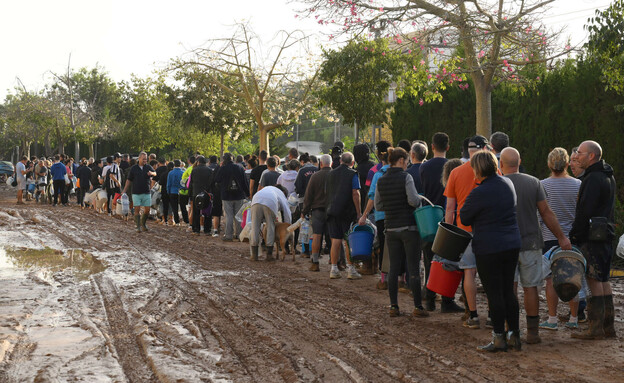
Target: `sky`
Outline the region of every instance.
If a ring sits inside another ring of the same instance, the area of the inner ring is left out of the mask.
[[[64,73],[71,55],[71,68],[103,66],[114,81],[129,80],[131,75],[147,76],[156,69],[164,67],[169,60],[205,43],[209,39],[231,36],[232,26],[235,22],[247,21],[267,45],[279,30],[301,29],[309,33],[330,33],[326,27],[321,27],[312,20],[295,19],[295,10],[303,7],[287,0],[179,0],[175,1],[153,0],[21,0],[0,2],[0,12],[3,16],[0,27],[0,100],[4,100],[7,92],[23,84],[28,91],[40,90],[51,78],[51,73]],[[587,35],[583,28],[587,18],[593,16],[596,8],[603,9],[609,5],[609,0],[556,0],[552,9],[544,15],[544,23],[554,28],[567,26],[566,36],[570,36],[572,45],[583,42]],[[323,44],[331,42],[322,34],[318,39]]]

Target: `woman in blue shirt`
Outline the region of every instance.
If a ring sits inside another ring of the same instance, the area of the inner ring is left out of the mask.
[[[487,296],[494,330],[493,340],[487,345],[477,347],[482,351],[506,351],[508,346],[520,351],[519,322],[519,305],[513,287],[521,240],[516,214],[516,196],[514,187],[510,180],[497,174],[498,163],[494,154],[488,151],[481,151],[474,154],[470,162],[479,186],[472,190],[460,212],[461,222],[472,227],[473,231],[472,247],[476,257],[477,269]],[[510,329],[509,343],[505,334],[505,321]]]

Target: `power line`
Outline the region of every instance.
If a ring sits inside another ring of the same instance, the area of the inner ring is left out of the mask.
[[[585,9],[573,11],[565,13],[561,13],[559,14],[546,16],[542,17],[543,19],[554,18],[567,15],[579,13],[589,11],[595,11],[595,10],[608,7],[611,4],[605,4],[607,5],[602,5]]]

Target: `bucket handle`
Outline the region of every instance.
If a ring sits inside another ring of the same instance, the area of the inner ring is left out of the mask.
[[[421,199],[423,199],[427,202],[432,206],[435,206],[429,199],[422,195],[419,195]]]

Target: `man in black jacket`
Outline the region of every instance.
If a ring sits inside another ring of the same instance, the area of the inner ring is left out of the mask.
[[[198,156],[196,159],[196,164],[193,168],[190,176],[191,180],[189,191],[189,195],[191,198],[193,208],[192,221],[192,231],[194,235],[198,235],[200,232],[200,224],[201,212],[195,200],[200,193],[211,193],[214,176],[214,172],[210,167],[206,166],[206,160],[204,156]],[[204,222],[204,234],[210,234],[211,230],[211,217],[205,217]]]
[[[326,210],[328,227],[331,240],[331,265],[330,278],[334,279],[341,277],[337,264],[345,235],[353,222],[359,220],[361,213],[360,186],[359,177],[356,171],[352,169],[354,163],[354,159],[352,153],[346,152],[340,156],[340,165],[331,171],[328,177],[327,186],[328,205]],[[358,279],[362,277],[356,270],[349,257],[347,260],[348,266],[348,279]]]
[[[234,217],[238,211],[242,206],[244,199],[249,196],[249,189],[245,177],[244,170],[233,162],[233,156],[229,153],[225,153],[223,157],[223,165],[220,167],[215,176],[215,182],[219,185],[222,203],[226,219],[226,223],[224,241],[231,241],[238,238],[241,228],[240,224],[235,221]]]
[[[84,209],[84,200],[86,193],[90,190],[91,169],[87,166],[87,162],[88,161],[84,160],[76,171],[76,176],[80,182],[80,186],[77,193],[77,201],[80,206]]]
[[[615,181],[612,167],[602,160],[602,149],[596,141],[584,141],[579,147],[577,153],[577,162],[584,171],[577,201],[575,218],[570,233],[570,239],[572,243],[580,247],[587,262],[586,272],[587,282],[592,295],[588,302],[587,313],[590,328],[585,332],[572,334],[572,338],[589,339],[616,338],[614,323],[614,308],[612,290],[609,280],[611,260],[613,251],[612,242],[615,236],[614,230]]]

